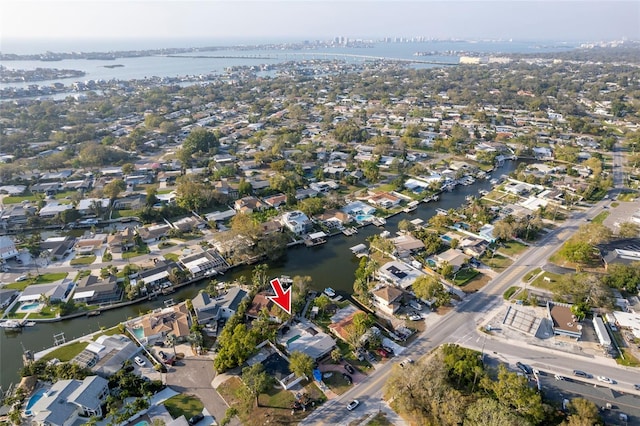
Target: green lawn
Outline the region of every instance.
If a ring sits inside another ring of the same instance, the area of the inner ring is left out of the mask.
[[[608,211],[602,211],[592,219],[592,223],[595,223],[602,224],[607,217],[609,216],[610,212]]]
[[[529,247],[521,243],[512,240],[504,244],[504,246],[499,248],[499,251],[509,256],[514,256],[526,251]]]
[[[77,265],[89,265],[93,263],[96,259],[96,255],[92,255],[88,256],[85,256],[77,257],[73,259],[70,261],[70,265],[74,266]]]
[[[354,385],[349,385],[345,379],[343,378],[342,373],[334,371],[331,377],[323,378],[323,382],[336,394],[341,395],[351,388]]]
[[[460,270],[456,275],[455,273],[454,283],[459,286],[463,286],[480,274],[477,270],[469,268],[464,268],[466,269]]]
[[[58,359],[62,362],[68,362],[81,352],[88,346],[89,342],[73,342],[75,343],[66,344],[57,348],[46,355],[41,359],[47,360]]]
[[[21,201],[26,201],[35,202],[42,198],[40,197],[42,196],[33,194],[31,195],[9,196],[3,198],[3,204],[17,204],[23,202]]]
[[[506,300],[510,299],[511,297],[519,288],[518,286],[511,286],[504,292],[503,297]]]
[[[545,272],[536,278],[530,285],[533,287],[540,288],[548,290],[553,290],[556,282],[560,279],[562,275],[549,272]],[[550,280],[545,280],[546,277]]]
[[[64,272],[61,272],[57,273],[50,273],[42,274],[37,277],[37,279],[34,284],[43,284],[50,283],[61,280],[67,277],[68,273]]]
[[[179,394],[167,399],[163,404],[174,419],[182,415],[183,415],[188,419],[197,414],[201,413],[204,407],[203,403],[196,397],[188,394]]]
[[[512,260],[506,257],[497,254],[492,257],[487,255],[483,256],[482,261],[484,263],[493,269],[498,270],[505,269],[512,264]]]
[[[99,337],[104,336],[110,336],[118,334],[121,334],[121,331],[118,325],[114,327],[110,328],[103,331],[94,335],[93,339],[94,341],[98,339]]]
[[[167,260],[177,262],[179,258],[179,255],[175,253],[168,253],[163,255],[163,257]]]
[[[621,194],[617,197],[618,202],[619,201],[623,201],[628,202],[634,201],[637,195],[637,193],[635,192],[627,192],[629,193]]]
[[[128,259],[150,253],[149,247],[145,245],[141,247],[137,247],[133,250],[127,251],[122,253],[122,258],[124,259]]]
[[[523,282],[527,282],[541,272],[541,268],[538,267],[529,272],[523,276],[522,280]]]

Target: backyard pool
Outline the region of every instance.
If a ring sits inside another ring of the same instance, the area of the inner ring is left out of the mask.
[[[147,421],[143,420],[139,422],[134,425],[135,426],[149,426],[149,423]]]
[[[29,399],[25,409],[25,416],[32,416],[31,409],[41,398],[47,390],[46,388],[42,388],[35,392]]]
[[[133,333],[138,340],[141,341],[145,338],[144,331],[145,330],[141,327],[137,327],[132,329]]]
[[[450,236],[446,235],[441,235],[440,238],[445,241],[447,242],[451,242],[451,240],[452,240]]]
[[[374,217],[373,215],[367,214],[365,215],[358,215],[355,217],[356,221],[362,223],[371,221]]]
[[[32,303],[23,304],[16,310],[19,312],[25,312],[36,311],[40,309],[42,304],[38,302],[34,302]]]

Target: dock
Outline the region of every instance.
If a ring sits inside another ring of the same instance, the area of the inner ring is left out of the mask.
[[[327,242],[328,241],[324,238],[328,235],[323,232],[314,232],[316,233],[309,234],[305,237],[304,242],[304,243],[307,247],[311,247],[323,244]]]
[[[357,234],[358,232],[356,228],[354,227],[350,227],[352,228],[346,228],[342,230],[342,233],[347,236],[351,236]]]

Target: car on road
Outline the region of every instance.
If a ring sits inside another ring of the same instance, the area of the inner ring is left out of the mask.
[[[189,419],[188,422],[189,425],[192,426],[204,419],[204,415],[202,414],[196,414]]]
[[[640,390],[640,384],[634,384],[634,389],[636,390]]]
[[[146,365],[146,362],[141,357],[137,356],[134,358],[134,362],[139,366],[142,367]]]
[[[529,366],[521,362],[517,362],[516,365],[516,366],[526,374],[532,374],[533,372],[532,368]]]
[[[562,381],[564,380],[564,377],[558,374],[555,374],[554,376],[555,380]]]
[[[573,370],[573,374],[576,376],[586,378],[591,378],[594,377],[590,374],[580,370]]]
[[[14,280],[17,282],[26,281],[28,279],[27,275],[22,275],[18,277]]]
[[[407,358],[405,359],[399,363],[399,365],[401,368],[405,368],[407,365],[412,364],[413,364],[414,361],[410,358]]]
[[[349,364],[345,364],[344,368],[348,373],[353,374],[355,373],[355,369],[350,365]]]
[[[597,380],[604,383],[611,384],[615,384],[616,382],[612,379],[605,376],[597,376]]]
[[[347,410],[350,411],[354,410],[355,408],[359,406],[359,404],[360,404],[358,400],[352,400],[347,406]]]

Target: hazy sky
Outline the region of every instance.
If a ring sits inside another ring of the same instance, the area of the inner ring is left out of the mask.
[[[420,0],[407,1],[391,0],[382,1],[360,0],[294,0],[284,1],[262,0],[247,1],[115,0],[0,0],[0,33],[4,39],[23,38],[79,38],[83,39],[176,38],[242,39],[263,38],[325,39],[340,36],[363,38],[389,36],[420,36],[446,38],[497,38],[521,40],[607,40],[623,38],[640,39],[640,1],[517,1],[442,1]]]

